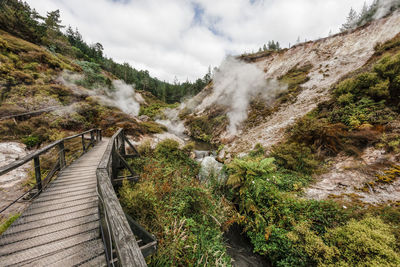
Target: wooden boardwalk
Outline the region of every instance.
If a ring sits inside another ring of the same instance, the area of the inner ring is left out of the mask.
[[[104,139],[68,167],[61,171],[58,176],[29,207],[18,220],[13,223],[9,229],[0,236],[0,266],[107,266],[103,243],[101,238],[98,209],[98,203],[96,169],[106,149],[108,143],[108,139]]]

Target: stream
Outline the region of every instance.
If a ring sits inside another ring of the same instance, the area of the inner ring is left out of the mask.
[[[178,117],[179,109],[169,109],[164,111],[167,119],[160,120],[156,120],[156,122],[163,125],[168,129],[168,133],[173,135],[182,140],[183,143],[194,142],[194,158],[201,164],[201,168],[199,175],[200,180],[205,180],[212,174],[217,176],[219,181],[226,179],[226,174],[221,174],[223,164],[217,161],[216,158],[217,154],[214,146],[208,143],[195,140],[185,134],[185,127],[183,123]],[[232,265],[235,267],[267,267],[271,266],[267,258],[258,254],[253,253],[253,246],[248,238],[242,233],[242,229],[236,224],[233,224],[230,228],[224,235],[225,240],[227,247],[227,253],[232,259]]]

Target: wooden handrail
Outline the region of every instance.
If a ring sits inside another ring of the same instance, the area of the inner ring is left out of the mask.
[[[66,167],[65,152],[64,145],[64,141],[81,136],[83,138],[85,134],[90,133],[91,137],[90,142],[86,148],[85,146],[85,142],[82,143],[83,147],[83,153],[85,153],[87,148],[92,145],[101,140],[102,137],[100,129],[93,129],[71,136],[58,140],[32,153],[27,155],[21,159],[13,162],[7,165],[0,168],[0,176],[5,174],[23,165],[33,159],[34,166],[36,183],[35,186],[30,189],[17,198],[9,204],[0,210],[0,214],[3,212],[37,187],[37,191],[33,198],[40,194],[50,181],[57,171],[61,170]],[[59,153],[57,162],[55,163],[53,167],[47,175],[43,181],[41,176],[42,176],[40,168],[40,155],[57,146]]]
[[[119,159],[116,153],[125,154],[124,134],[123,129],[119,129],[111,138],[104,154],[99,164],[96,172],[97,178],[97,187],[100,200],[99,207],[101,222],[103,229],[104,239],[106,243],[107,254],[112,256],[114,248],[118,259],[117,264],[120,266],[139,266],[137,267],[147,266],[141,250],[131,229],[128,221],[116,195],[111,180],[118,175]]]
[[[69,140],[75,138],[79,136],[83,136],[85,134],[92,132],[100,133],[101,135],[101,130],[99,129],[92,129],[87,131],[71,136],[55,141],[52,143],[32,153],[27,155],[21,159],[13,162],[0,168],[0,176],[9,172],[23,165],[33,159],[48,151],[54,147],[67,140]]]

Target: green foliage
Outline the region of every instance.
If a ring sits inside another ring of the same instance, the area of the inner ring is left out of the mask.
[[[156,117],[160,118],[164,118],[165,116],[163,112],[166,108],[170,108],[172,109],[177,107],[178,105],[178,103],[172,104],[168,104],[164,102],[157,100],[155,102],[153,99],[149,105],[141,105],[139,113],[139,115],[145,115],[153,119],[157,118]]]
[[[227,210],[222,198],[211,194],[211,189],[199,182],[196,177],[199,170],[198,163],[188,157],[188,151],[179,149],[179,144],[172,140],[164,140],[157,145],[155,149],[151,149],[149,143],[137,148],[142,156],[131,160],[133,167],[140,175],[140,181],[135,185],[125,182],[119,191],[121,204],[126,211],[141,224],[149,230],[157,235],[158,242],[158,251],[146,260],[150,266],[190,266],[201,265],[230,266],[230,260],[226,253],[220,226],[228,219]]]
[[[84,78],[76,82],[77,84],[87,88],[101,88],[103,87],[111,89],[111,82],[110,78],[107,77],[102,74],[101,71],[100,65],[97,64],[92,62],[82,61],[78,61],[77,64],[82,67],[82,69],[84,73]]]
[[[276,266],[306,266],[315,265],[316,260],[304,250],[300,249],[299,243],[303,244],[305,240],[298,240],[291,237],[289,233],[307,225],[305,232],[316,232],[309,243],[314,249],[329,250],[320,246],[321,239],[317,236],[322,236],[330,227],[341,224],[346,219],[346,214],[334,202],[307,200],[298,198],[295,193],[305,186],[310,182],[311,177],[279,168],[274,163],[274,158],[253,157],[249,156],[241,159],[235,159],[226,167],[229,174],[227,184],[234,189],[233,201],[237,204],[241,223],[254,246],[254,252],[267,255]]]
[[[190,135],[195,139],[209,143],[211,143],[216,136],[226,127],[228,121],[226,116],[220,111],[215,111],[210,114],[201,116],[190,116],[186,119],[185,124],[190,130]]]
[[[34,135],[29,135],[31,136],[28,136],[22,139],[21,141],[26,145],[28,149],[32,148],[40,144],[41,142],[40,138],[38,136]]]
[[[0,235],[5,232],[10,225],[16,220],[20,217],[20,214],[15,214],[11,216],[8,219],[1,221],[0,226]]]
[[[142,122],[141,125],[145,127],[149,133],[161,133],[167,131],[167,128],[164,126],[155,122],[150,121],[148,122]]]
[[[274,147],[271,154],[276,160],[278,165],[287,169],[309,174],[311,173],[318,167],[319,163],[310,147],[307,146],[302,143],[292,142],[285,143]]]
[[[330,119],[333,122],[339,122],[343,123],[351,128],[356,128],[365,123],[373,124],[384,124],[394,119],[393,109],[396,110],[400,101],[398,77],[400,77],[400,53],[392,56],[389,55],[384,57],[375,64],[371,72],[362,73],[353,78],[348,78],[337,85],[334,92],[337,102],[333,109]]]
[[[309,79],[308,75],[313,66],[312,64],[306,64],[300,67],[299,66],[299,65],[294,66],[293,68],[289,70],[286,74],[280,77],[279,79],[283,84],[287,84],[288,86],[288,90],[283,93],[279,96],[279,101],[281,102],[294,101],[299,93],[301,92],[301,85],[309,80]]]
[[[390,109],[385,106],[385,101],[376,102],[366,96],[355,103],[348,104],[344,106],[340,107],[335,107],[332,112],[330,118],[331,122],[340,122],[352,128],[356,128],[366,123],[374,125],[375,124],[384,124],[392,120],[393,120],[394,116]]]
[[[368,217],[360,221],[352,219],[346,225],[329,230],[325,237],[331,246],[335,246],[339,252],[338,260],[336,264],[340,266],[396,266],[400,265],[400,254],[393,249],[396,245],[396,240],[391,231],[391,227],[378,218]]]

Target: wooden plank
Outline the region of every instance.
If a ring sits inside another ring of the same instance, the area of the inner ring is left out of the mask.
[[[58,223],[52,224],[42,227],[29,229],[25,231],[19,232],[13,234],[3,235],[0,236],[0,247],[10,243],[34,238],[40,236],[72,228],[79,225],[83,225],[90,222],[98,221],[99,219],[98,214],[90,214],[85,216],[74,218],[70,220]]]
[[[99,228],[99,221],[93,221],[83,224],[74,226],[67,229],[59,229],[53,232],[22,240],[15,241],[8,244],[0,247],[0,256],[6,255],[26,250],[34,247],[43,245],[54,242],[58,242],[63,239],[71,237],[89,231],[95,230]]]
[[[17,233],[35,229],[48,227],[53,225],[58,224],[64,223],[69,221],[87,216],[97,216],[95,215],[99,213],[97,208],[94,209],[88,210],[83,210],[74,212],[73,216],[68,217],[64,216],[56,217],[52,219],[54,220],[49,221],[43,220],[45,221],[36,221],[32,223],[28,224],[22,224],[14,225],[13,223],[12,227],[8,228],[5,233],[2,234],[2,237],[8,235],[16,234]]]
[[[96,240],[91,240],[78,245],[56,253],[54,253],[46,257],[43,257],[39,259],[34,260],[21,266],[30,266],[34,267],[41,266],[66,266],[70,265],[64,261],[74,256],[78,255],[83,252],[85,254],[93,249],[98,250],[99,248],[103,249],[103,245],[100,239],[94,239]],[[100,255],[95,258],[102,258],[105,263],[105,255]],[[105,266],[103,265],[98,265],[94,264],[89,266]],[[81,263],[83,264],[79,266],[85,266],[85,263]]]
[[[58,252],[60,252],[69,248],[76,246],[85,242],[99,238],[99,234],[97,228],[96,230],[88,232],[53,242],[47,243],[43,245],[35,247],[30,248],[26,250],[2,256],[0,256],[0,261],[3,266],[20,265],[40,258]]]

